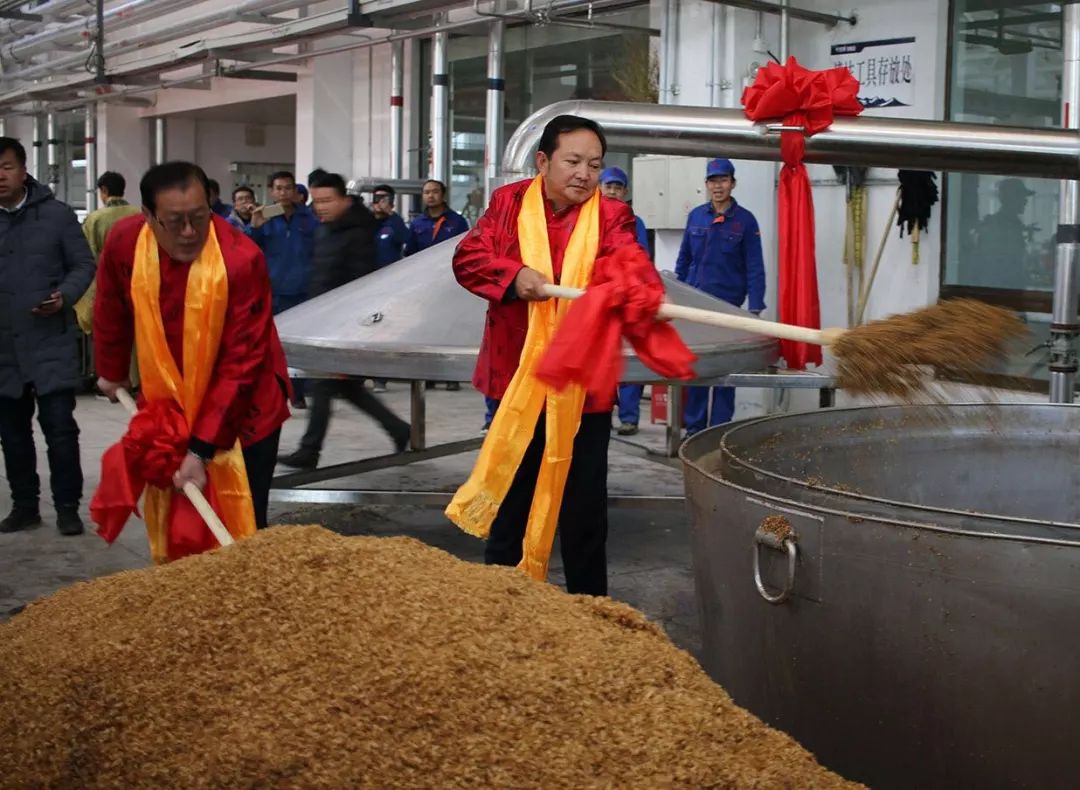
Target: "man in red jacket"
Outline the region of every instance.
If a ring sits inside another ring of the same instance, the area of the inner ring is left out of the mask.
[[[157,298],[166,345],[181,377],[187,379],[193,372],[184,369],[189,272],[207,245],[212,225],[224,265],[227,287],[224,322],[206,390],[191,427],[186,455],[173,479],[177,489],[191,481],[201,489],[207,485],[207,465],[219,451],[227,451],[240,440],[257,527],[266,527],[269,492],[277,455],[281,424],[288,418],[288,377],[285,357],[273,323],[270,283],[263,253],[248,237],[211,211],[206,174],[198,166],[185,162],[169,162],[150,169],[140,182],[142,213],[116,222],[101,253],[94,318],[94,348],[100,390],[114,401],[118,388],[126,388],[137,319],[132,296],[132,277],[140,234],[148,225],[156,242],[161,284]]]
[[[529,326],[529,302],[544,300],[545,275],[523,263],[519,219],[534,181],[528,180],[504,186],[493,194],[489,208],[459,244],[452,264],[458,283],[489,302],[488,315],[473,383],[487,398],[502,400],[519,366]],[[598,595],[607,594],[606,542],[607,528],[607,459],[611,413],[615,395],[613,391],[585,399],[557,518],[568,592]],[[536,166],[542,178],[543,210],[555,284],[563,277],[564,257],[579,220],[594,199],[607,145],[599,124],[576,116],[560,116],[548,124],[539,143]],[[523,560],[523,542],[545,449],[545,417],[542,413],[512,482],[491,524],[484,555],[487,564],[518,565]],[[619,248],[637,248],[635,218],[626,203],[597,196],[598,230],[593,278]],[[658,283],[660,279],[643,251],[638,277]],[[472,531],[450,509],[448,513],[462,528]],[[471,509],[467,503],[459,513]]]

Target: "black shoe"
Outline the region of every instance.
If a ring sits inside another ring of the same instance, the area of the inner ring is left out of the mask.
[[[617,434],[621,436],[631,436],[638,433],[638,425],[633,423],[623,423],[617,430]]]
[[[302,398],[295,398],[291,403],[293,410],[306,410],[307,406],[306,399],[301,397]]]
[[[11,533],[37,525],[41,523],[40,513],[37,507],[21,507],[17,506],[12,509],[10,514],[0,522],[0,533]]]
[[[84,526],[76,508],[72,507],[58,507],[56,525],[61,535],[66,536],[74,536],[83,534],[84,530]]]
[[[461,386],[459,382],[448,382],[446,387],[447,391],[461,391]]]
[[[407,423],[403,423],[404,427],[400,430],[395,432],[392,436],[395,446],[396,452],[400,453],[404,452],[408,449],[411,439],[411,428]]]
[[[279,456],[278,461],[287,466],[300,469],[315,469],[318,465],[319,457],[319,453],[309,449],[302,448],[289,455]]]

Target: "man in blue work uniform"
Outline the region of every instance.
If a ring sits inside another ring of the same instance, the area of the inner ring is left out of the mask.
[[[424,184],[422,194],[423,212],[412,220],[404,255],[409,256],[467,231],[469,227],[467,221],[459,214],[450,209],[446,202],[446,187],[441,181],[429,180]]]
[[[311,276],[315,233],[319,226],[319,221],[308,207],[296,203],[296,185],[294,175],[287,171],[280,171],[271,175],[268,183],[272,200],[283,208],[283,213],[268,219],[263,215],[263,207],[252,211],[251,223],[243,230],[261,247],[265,257],[271,283],[272,297],[272,310],[275,315],[299,304],[306,300]],[[302,380],[294,379],[294,408],[305,408]]]
[[[432,179],[425,182],[421,195],[424,211],[413,219],[409,228],[409,235],[404,252],[405,256],[409,256],[468,231],[469,227],[468,222],[458,213],[450,209],[446,202],[447,187],[440,181]],[[447,382],[447,391],[460,391],[460,382]],[[434,388],[435,383],[430,381],[425,383],[428,389]]]
[[[635,435],[638,431],[638,425],[640,418],[640,402],[644,386],[640,384],[620,384],[618,388],[618,413],[620,424],[617,433],[624,436]],[[606,197],[628,203],[629,192],[628,188],[629,184],[627,174],[619,167],[609,167],[602,172],[599,181],[601,194]],[[649,253],[649,246],[646,226],[641,218],[635,215],[637,241],[645,251]]]
[[[402,218],[394,210],[395,191],[388,185],[378,185],[373,190],[371,209],[378,223],[376,235],[376,265],[379,269],[403,258],[403,249],[409,238],[409,232]]]
[[[731,195],[736,183],[734,166],[729,159],[712,159],[707,163],[706,184],[711,201],[691,211],[676,263],[676,275],[679,280],[739,307],[747,300],[749,310],[757,315],[764,309],[765,278],[759,227],[753,214],[738,204]],[[710,426],[729,422],[734,412],[735,389],[726,387],[690,387],[686,390],[684,422],[688,437]],[[713,403],[709,410],[710,390]]]

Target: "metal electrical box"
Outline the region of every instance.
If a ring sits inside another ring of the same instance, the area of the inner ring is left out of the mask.
[[[635,158],[633,165],[633,185],[632,194],[634,211],[651,230],[681,230],[685,228],[688,214],[694,208],[708,201],[705,185],[706,158],[690,157],[647,156]]]

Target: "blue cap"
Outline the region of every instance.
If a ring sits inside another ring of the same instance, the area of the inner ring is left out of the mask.
[[[706,179],[719,176],[727,176],[734,177],[735,173],[735,169],[733,164],[729,159],[723,158],[711,159],[707,164],[707,172]]]
[[[611,167],[604,170],[601,175],[599,181],[601,185],[612,183],[617,183],[623,186],[628,186],[628,178],[625,172],[621,169],[617,167]]]

